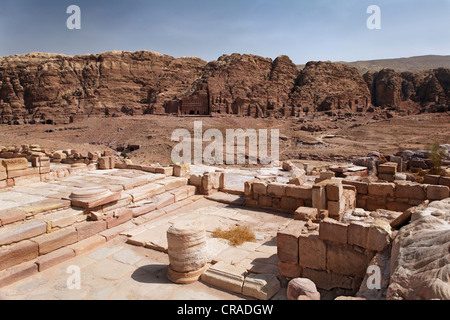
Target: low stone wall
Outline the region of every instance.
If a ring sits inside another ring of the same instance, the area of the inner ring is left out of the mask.
[[[343,223],[327,218],[320,222],[319,230],[310,231],[305,222],[293,220],[285,229],[280,231],[277,236],[277,246],[279,262],[279,269],[282,276],[289,278],[303,277],[312,280],[318,288],[326,290],[338,290],[339,294],[354,295],[358,290],[365,275],[370,262],[377,252],[381,252],[387,248],[391,241],[391,228],[388,222],[381,220],[377,220],[371,223],[362,221],[347,223]]]
[[[395,211],[404,211],[409,208],[418,205],[426,200],[434,201],[444,199],[449,197],[449,186],[421,184],[410,182],[397,182],[393,183],[383,182],[375,182],[369,183],[356,181],[344,180],[344,185],[350,185],[355,187],[357,192],[356,201],[356,207],[371,211],[379,209],[385,209]]]

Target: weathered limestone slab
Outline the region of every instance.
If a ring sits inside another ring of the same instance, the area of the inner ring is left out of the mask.
[[[30,261],[38,257],[38,245],[34,242],[27,240],[4,247],[0,247],[0,270],[4,270],[22,263],[28,261]]]
[[[158,167],[156,168],[155,169],[155,173],[159,174],[163,174],[167,176],[168,177],[173,176],[173,167]]]
[[[250,274],[245,277],[243,287],[242,294],[248,296],[255,298],[259,300],[268,300],[274,296],[281,288],[280,283],[277,277],[273,274]]]
[[[320,239],[327,241],[331,241],[340,243],[345,244],[347,243],[347,230],[348,226],[335,220],[330,218],[325,218],[320,224],[319,231],[319,235]]]
[[[27,217],[25,212],[21,210],[16,208],[2,210],[0,210],[0,226],[3,225],[3,226],[19,221],[23,220]]]
[[[68,248],[73,250],[77,256],[92,250],[106,242],[106,237],[105,237],[101,235],[95,235],[91,237],[83,240],[79,242],[69,245]]]
[[[168,178],[161,180],[157,181],[156,183],[164,186],[166,192],[167,191],[168,191],[185,186],[187,185],[188,181],[188,179],[186,178],[168,177]]]
[[[299,250],[298,245],[298,240],[302,233],[302,230],[306,222],[300,221],[292,221],[286,228],[278,232],[277,237],[277,251],[279,260],[287,263],[298,264],[299,255],[298,257]]]
[[[45,255],[41,256],[38,257],[36,262],[37,266],[38,264],[39,272],[41,272],[50,268],[56,265],[72,258],[76,256],[74,250],[67,247],[65,247],[52,252]]]
[[[41,182],[41,178],[39,174],[33,174],[35,175],[31,175],[16,177],[12,179],[14,181],[14,185],[17,186],[28,186],[28,185]]]
[[[11,284],[21,280],[32,276],[38,273],[38,265],[34,262],[26,262],[19,265],[10,268],[0,272],[0,288],[4,287]]]
[[[326,244],[319,237],[317,233],[307,235],[301,235],[299,238],[299,265],[304,268],[311,268],[319,270],[326,270]]]
[[[119,200],[121,197],[121,192],[111,192],[108,188],[96,187],[94,188],[86,188],[78,190],[73,191],[70,196],[72,207],[78,207],[86,209],[90,209],[109,203]]]
[[[219,262],[212,266],[201,275],[201,280],[206,283],[219,288],[232,292],[240,294],[242,293],[245,278],[246,270],[223,262]]]
[[[157,210],[161,209],[170,205],[174,203],[175,199],[174,195],[169,192],[165,192],[167,193],[163,193],[157,196],[152,199],[156,206]]]
[[[8,172],[10,171],[23,170],[27,169],[28,167],[28,162],[26,158],[15,158],[11,159],[3,159],[1,160],[3,167],[5,167]]]
[[[100,220],[102,221],[87,221],[80,224],[76,226],[76,230],[78,235],[78,241],[81,241],[85,239],[89,238],[106,230],[107,229],[107,225],[106,221]]]
[[[57,210],[67,209],[70,208],[70,201],[66,200],[54,199],[46,199],[41,201],[35,202],[28,206],[22,207],[19,209],[25,212],[27,216],[37,215],[38,214],[47,212]]]
[[[68,229],[64,229],[47,234],[36,237],[30,240],[37,243],[39,247],[39,254],[43,255],[74,243],[78,241],[78,237],[77,232],[73,227]]]
[[[133,213],[130,209],[126,208],[122,208],[122,209],[115,210],[112,215],[108,215],[106,219],[107,227],[109,229],[115,227],[128,221],[132,219],[133,219]]]
[[[0,246],[9,244],[32,238],[40,235],[46,233],[47,229],[47,224],[42,221],[28,221],[30,222],[25,222],[18,225],[10,225],[0,228]]]
[[[7,178],[11,179],[14,178],[32,175],[36,175],[39,174],[39,170],[38,168],[30,167],[25,169],[19,170],[12,170],[7,172]]]
[[[133,202],[138,202],[155,196],[165,192],[165,188],[162,184],[152,183],[147,185],[140,187],[127,191],[127,193],[131,195],[133,200]]]

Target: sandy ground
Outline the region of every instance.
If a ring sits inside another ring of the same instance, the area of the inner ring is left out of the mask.
[[[237,117],[214,118],[204,117],[200,118],[165,116],[148,116],[113,118],[92,118],[66,125],[38,125],[0,126],[0,145],[38,144],[45,148],[55,149],[78,149],[82,151],[91,151],[102,150],[122,144],[141,145],[140,149],[129,154],[134,163],[149,164],[157,162],[167,166],[171,161],[170,153],[177,142],[170,141],[173,131],[177,129],[187,129],[193,135],[194,121],[202,121],[203,131],[210,129],[218,129],[225,135],[226,129],[280,129],[280,160],[299,159],[299,154],[326,157],[340,157],[347,159],[353,156],[363,156],[372,151],[378,151],[387,154],[409,149],[416,150],[434,142],[450,143],[450,113],[446,114],[429,114],[400,117],[378,121],[373,120],[371,115],[354,117],[350,119],[333,119],[322,117],[295,119],[257,119]],[[305,124],[319,125],[325,130],[311,133],[300,129]],[[211,143],[205,142],[204,147]]]

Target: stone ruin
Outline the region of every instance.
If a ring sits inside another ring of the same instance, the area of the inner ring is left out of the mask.
[[[277,176],[258,176],[245,182],[242,190],[227,187],[227,170],[217,170],[194,175],[189,165],[179,164],[165,167],[138,165],[115,157],[110,151],[86,153],[70,150],[50,151],[35,145],[3,148],[0,154],[0,187],[5,192],[24,192],[25,198],[11,199],[0,198],[0,267],[0,288],[38,273],[111,240],[129,229],[127,243],[167,252],[171,261],[168,278],[177,283],[189,283],[199,280],[220,289],[263,300],[270,299],[287,286],[289,299],[306,299],[299,288],[305,282],[317,291],[305,295],[310,298],[333,296],[358,296],[364,299],[450,299],[448,277],[450,202],[449,186],[437,184],[422,184],[402,181],[388,182],[355,180],[355,171],[365,178],[368,171],[363,169],[346,171],[333,168],[314,177],[310,175],[310,168],[300,169],[290,162],[284,162],[280,172],[288,182],[280,182]],[[202,255],[205,240],[202,226],[175,226],[167,231],[168,249],[151,243],[144,237],[150,230],[140,233],[133,231],[158,218],[180,209],[203,197],[232,205],[288,215],[291,219],[276,232],[277,271],[252,272],[233,265],[204,259]],[[368,269],[378,265],[382,270],[381,288],[376,290],[368,288]],[[432,262],[420,253],[417,259],[425,259],[423,268],[418,269],[404,256],[416,252],[432,251]],[[381,174],[395,174],[390,163],[377,166]],[[404,281],[407,275],[414,275],[415,282]],[[26,187],[39,182],[39,191]],[[181,254],[187,258],[182,261],[176,258]],[[12,201],[20,201],[20,205],[11,206]],[[352,174],[337,177],[345,171]],[[435,267],[442,271],[437,274],[433,271]],[[188,250],[194,245],[198,250]]]

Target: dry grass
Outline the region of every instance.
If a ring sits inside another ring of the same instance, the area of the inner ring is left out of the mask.
[[[213,234],[213,237],[218,238],[229,240],[232,246],[236,246],[241,245],[246,242],[251,242],[255,241],[255,236],[249,227],[245,226],[236,226],[225,231],[220,228],[216,229]]]

